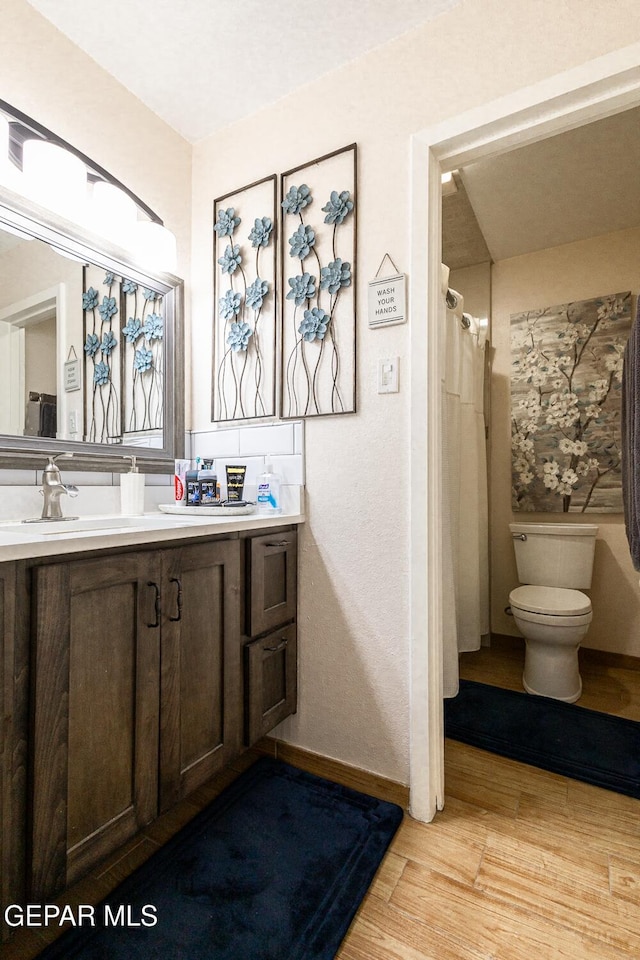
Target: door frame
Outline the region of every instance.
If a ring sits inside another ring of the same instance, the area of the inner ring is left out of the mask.
[[[640,42],[591,61],[418,132],[411,137],[411,238],[410,417],[411,433],[410,464],[411,490],[410,550],[411,567],[410,610],[411,675],[410,682],[410,813],[417,820],[429,822],[444,805],[444,760],[441,518],[442,514],[441,405],[441,339],[439,327],[442,246],[441,175],[466,163],[506,152],[640,105]]]

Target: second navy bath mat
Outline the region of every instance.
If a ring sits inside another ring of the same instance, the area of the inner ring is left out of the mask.
[[[447,737],[544,769],[640,799],[640,723],[616,717],[556,700],[526,694],[472,681],[461,680],[457,697],[445,701],[445,732]]]

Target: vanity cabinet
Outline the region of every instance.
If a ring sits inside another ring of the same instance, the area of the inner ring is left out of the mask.
[[[295,712],[297,703],[297,633],[296,629],[297,593],[297,531],[293,529],[282,533],[253,536],[248,542],[246,557],[247,564],[246,611],[246,634],[252,638],[244,644],[244,696],[245,718],[244,741],[246,746],[251,746],[287,716]]]
[[[286,528],[179,541],[159,549],[130,547],[0,564],[0,631],[4,631],[0,675],[3,733],[0,774],[0,874],[2,902],[49,902],[158,816],[200,786],[296,709],[296,529]]]
[[[30,851],[27,888],[30,899],[46,901],[81,876],[97,862],[132,836],[157,814],[158,715],[160,651],[159,585],[161,580],[161,555],[147,551],[90,560],[79,560],[36,567],[33,571],[31,785]]]
[[[7,904],[16,893],[23,893],[21,865],[24,858],[24,838],[17,826],[20,822],[20,810],[24,807],[26,783],[25,730],[26,724],[25,695],[26,673],[24,667],[26,659],[26,646],[18,622],[17,595],[18,583],[16,567],[14,563],[2,563],[0,567],[0,718],[2,733],[0,756],[0,903]]]
[[[241,667],[240,621],[240,541],[230,540],[167,550],[163,555],[165,571],[162,584],[167,585],[167,600],[163,604],[161,648],[160,769],[160,809],[164,810],[202,784],[240,753],[242,747],[240,721],[242,710],[238,692]]]
[[[239,541],[233,540],[46,565],[34,569],[33,714],[33,812],[31,820],[30,896],[39,900],[57,894],[167,808],[204,782],[240,751],[240,705],[236,694],[240,672],[239,589],[240,576]]]

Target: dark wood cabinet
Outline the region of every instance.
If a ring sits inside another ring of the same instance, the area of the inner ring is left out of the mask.
[[[238,693],[241,668],[240,617],[240,542],[234,539],[167,550],[164,555],[167,599],[163,605],[160,770],[160,808],[164,810],[207,780],[241,751],[241,706]]]
[[[252,537],[248,541],[246,559],[247,565],[246,588],[246,633],[253,639],[244,645],[244,700],[245,716],[244,741],[246,746],[251,746],[297,709],[297,633],[296,629],[297,601],[297,530],[290,530]]]
[[[25,637],[19,627],[16,599],[18,579],[15,563],[2,563],[0,567],[0,717],[2,736],[0,755],[0,904],[14,903],[24,893],[22,864],[24,857],[23,817],[26,792],[26,696],[25,692],[27,651]]]
[[[245,700],[245,744],[250,747],[285,718],[296,711],[297,699],[297,649],[296,626],[294,622],[264,637],[247,643],[244,648],[244,661],[246,691]]]
[[[0,763],[0,892],[3,903],[50,901],[168,808],[206,781],[296,709],[296,647],[297,533],[293,527],[266,533],[210,538],[153,549],[125,549],[0,564],[0,701],[2,724]]]
[[[157,790],[161,559],[155,552],[137,552],[126,555],[45,565],[33,570],[34,608],[32,666],[32,808],[27,893],[35,900],[45,900],[57,894],[157,815]]]
[[[296,618],[297,600],[297,533],[294,529],[250,538],[249,542],[247,583],[248,587],[246,632],[248,636],[256,637]]]

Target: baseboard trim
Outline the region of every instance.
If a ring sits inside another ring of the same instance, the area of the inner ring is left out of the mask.
[[[409,786],[385,778],[378,775],[290,744],[276,738],[267,736],[261,739],[253,748],[258,751],[304,770],[383,800],[395,803],[407,811],[409,806]]]

